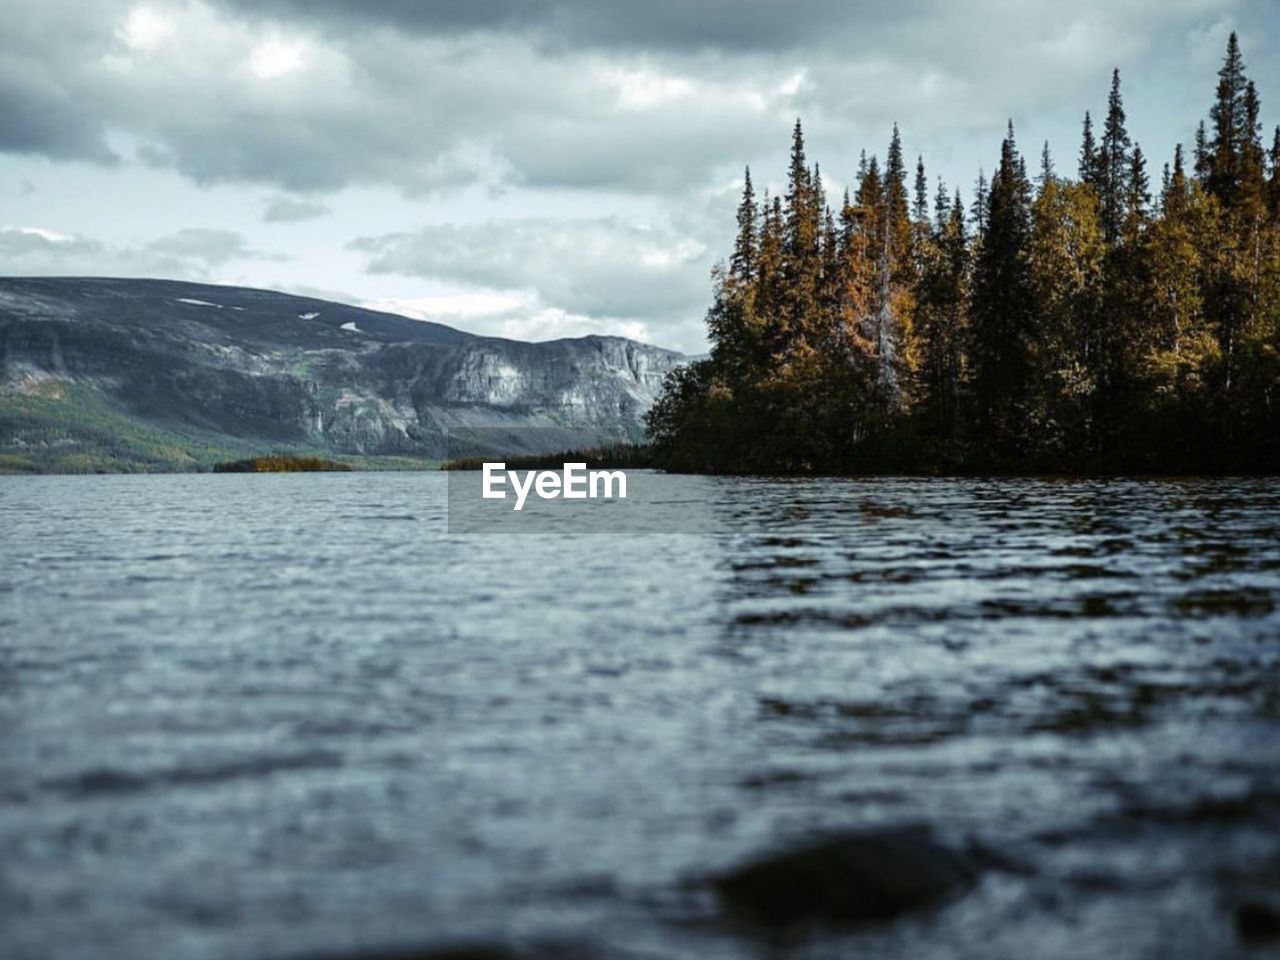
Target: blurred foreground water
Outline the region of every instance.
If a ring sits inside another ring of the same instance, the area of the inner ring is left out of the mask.
[[[1280,893],[1280,481],[773,480],[653,477],[674,501],[705,503],[714,525],[698,534],[641,536],[448,535],[443,475],[433,474],[0,477],[0,957],[108,960],[423,955],[464,944],[487,946],[487,955],[616,957],[1223,958],[1264,954]],[[884,922],[764,932],[725,908],[713,880],[744,863],[843,831],[925,825],[936,844],[973,865],[975,882],[946,902]]]

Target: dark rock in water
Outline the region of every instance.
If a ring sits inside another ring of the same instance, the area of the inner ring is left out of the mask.
[[[974,882],[975,872],[966,859],[934,841],[926,829],[907,828],[849,833],[825,839],[804,848],[760,859],[717,878],[716,887],[726,906],[737,916],[752,923],[774,928],[810,924],[862,924],[886,921],[909,912],[937,905],[966,891]]]
[[[1247,902],[1236,908],[1235,923],[1238,936],[1244,942],[1248,944],[1268,943],[1280,940],[1280,909],[1272,905],[1259,902]]]

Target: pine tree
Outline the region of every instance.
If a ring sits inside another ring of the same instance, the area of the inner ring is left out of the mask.
[[[887,156],[885,175],[885,193],[889,222],[895,226],[900,223],[905,224],[908,220],[908,198],[906,182],[906,170],[898,125],[894,124]]]
[[[939,178],[935,195],[934,208],[934,234],[941,234],[945,228],[950,216],[951,197],[947,190],[943,181]]]
[[[1198,125],[1195,136],[1193,151],[1193,167],[1196,180],[1203,186],[1207,185],[1210,168],[1207,135],[1205,123],[1202,119]]]
[[[1055,172],[1049,142],[1045,140],[1042,148],[1040,173],[1037,182],[1038,191],[1042,194],[1049,184],[1055,180]]]
[[[743,194],[737,212],[738,233],[727,271],[718,266],[713,273],[714,297],[707,318],[708,334],[713,353],[721,370],[737,381],[754,378],[761,363],[761,334],[756,313],[756,279],[758,239],[757,208],[749,168],[745,170]]]
[[[913,289],[919,285],[932,235],[932,224],[929,214],[929,201],[927,181],[922,157],[918,157],[917,161],[912,199],[912,236],[911,240],[913,276],[910,281]]]
[[[1210,113],[1213,135],[1206,148],[1207,189],[1229,208],[1235,205],[1241,185],[1246,142],[1252,138],[1252,132],[1248,128],[1248,82],[1244,73],[1244,65],[1236,33],[1232,31],[1223,64],[1220,70],[1215,102]]]
[[[1250,79],[1246,84],[1244,103],[1245,119],[1243,140],[1241,145],[1239,197],[1238,203],[1247,219],[1260,220],[1265,213],[1266,195],[1266,155],[1261,142],[1260,104],[1255,84]]]
[[[1002,145],[1000,162],[991,181],[985,234],[977,255],[974,280],[971,347],[974,411],[978,435],[990,454],[998,460],[1017,458],[1026,452],[1031,439],[1036,307],[1028,260],[1031,224],[1030,216],[1031,188],[1025,177],[1011,124]]]
[[[1238,348],[1241,340],[1255,325],[1261,280],[1262,210],[1264,189],[1256,88],[1246,77],[1237,36],[1232,32],[1220,71],[1215,102],[1210,112],[1213,133],[1207,149],[1207,191],[1219,200],[1225,217],[1218,239],[1218,255],[1208,262],[1210,295],[1206,305],[1221,348],[1221,388],[1227,396],[1233,392],[1239,367]],[[1228,402],[1224,407],[1223,432],[1235,427]]]
[[[1108,100],[1108,110],[1098,157],[1097,186],[1101,203],[1103,232],[1108,244],[1118,244],[1127,215],[1126,200],[1129,190],[1128,177],[1130,170],[1130,139],[1126,129],[1126,119],[1120,91],[1120,76],[1118,69],[1113,71],[1112,84]]]
[[[749,282],[754,276],[757,255],[758,229],[757,219],[758,214],[749,166],[744,172],[744,190],[737,212],[736,219],[738,230],[733,254],[730,263],[730,275],[741,282]]]
[[[786,280],[783,312],[784,352],[804,351],[810,348],[819,325],[818,286],[821,271],[820,252],[821,208],[813,173],[806,162],[804,139],[801,123],[797,120],[794,130],[785,207],[784,273]]]
[[[920,351],[918,400],[927,432],[939,441],[951,442],[958,430],[967,330],[967,293],[969,266],[969,248],[964,209],[958,191],[952,202],[940,181],[935,210],[937,224],[929,239],[917,295],[917,327],[921,345]]]
[[[988,185],[984,173],[980,167],[975,187],[974,199],[970,211],[970,217],[976,239],[980,241],[984,236],[986,231],[989,209],[989,201]]]
[[[877,399],[886,411],[896,411],[904,405],[903,381],[912,359],[912,346],[909,319],[913,311],[911,292],[917,277],[913,255],[913,228],[910,216],[906,178],[907,174],[899,129],[895,123],[888,150],[884,180],[883,207],[880,212],[876,275],[876,290],[871,339],[876,346],[877,368],[875,379]]]
[[[1083,121],[1082,140],[1078,161],[1078,177],[1081,182],[1092,185],[1096,187],[1098,180],[1098,150],[1094,136],[1091,115],[1087,110]]]
[[[1131,238],[1145,224],[1151,199],[1149,178],[1146,172],[1146,161],[1139,145],[1135,144],[1131,154],[1127,184],[1128,191],[1125,203],[1128,213],[1126,232]]]
[[[918,156],[916,168],[913,196],[913,220],[915,224],[927,227],[929,221],[928,212],[928,190],[924,164],[922,156]]]
[[[1183,145],[1179,142],[1175,147],[1172,169],[1167,163],[1165,169],[1166,173],[1162,187],[1160,202],[1160,213],[1163,218],[1173,215],[1185,205],[1188,193],[1188,182],[1186,177]]]
[[[758,243],[757,265],[755,289],[755,308],[762,321],[762,351],[771,358],[781,352],[785,342],[785,332],[783,326],[783,314],[786,307],[786,291],[783,213],[779,197],[770,198],[766,190],[761,206],[761,223]]]

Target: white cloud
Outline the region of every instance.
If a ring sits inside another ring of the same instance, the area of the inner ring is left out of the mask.
[[[708,249],[699,239],[670,230],[608,217],[581,220],[534,218],[467,224],[440,224],[417,231],[356,240],[351,247],[369,255],[371,272],[426,278],[505,292],[535,291],[545,305],[573,314],[631,320],[684,314],[708,295]]]
[[[544,305],[535,294],[514,295],[490,291],[458,294],[402,298],[381,298],[360,303],[362,307],[444,324],[480,335],[530,341],[535,341],[600,334],[619,336],[647,342],[650,338],[647,325],[639,320],[601,319]]]
[[[65,233],[41,227],[21,226],[6,226],[0,229],[4,232],[16,233],[21,235],[39,238],[49,243],[73,243],[75,238]]]
[[[289,42],[278,38],[268,40],[253,49],[250,58],[251,69],[255,75],[262,79],[272,79],[302,70],[305,64],[304,47],[300,42]]]
[[[126,21],[117,29],[117,36],[129,47],[138,51],[152,50],[160,46],[174,34],[174,28],[172,22],[162,14],[150,7],[136,7],[129,12]]]
[[[604,82],[616,87],[618,107],[629,110],[644,110],[667,105],[691,96],[695,88],[693,82],[684,77],[663,74],[649,69],[622,69],[612,68],[604,71],[602,75]]]

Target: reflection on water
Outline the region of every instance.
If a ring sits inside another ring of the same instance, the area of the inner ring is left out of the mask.
[[[514,955],[800,957],[1237,957],[1265,940],[1267,911],[1280,895],[1280,488],[1276,481],[773,480],[655,477],[675,501],[705,501],[714,527],[688,536],[459,536],[446,533],[443,475],[328,475],[0,478],[0,955],[7,957],[297,957],[483,942]],[[779,944],[731,922],[715,896],[711,878],[764,852],[790,849],[831,832],[921,824],[983,869],[963,898],[889,923],[815,932]]]

